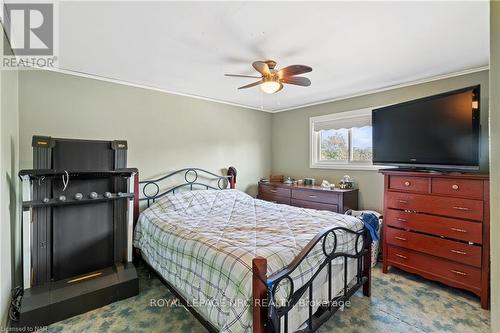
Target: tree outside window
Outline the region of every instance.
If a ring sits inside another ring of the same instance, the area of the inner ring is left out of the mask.
[[[323,130],[320,131],[319,139],[320,149],[320,160],[325,161],[340,161],[347,162],[351,161],[366,162],[372,162],[372,126],[365,126],[360,128],[354,127],[349,129]]]
[[[372,140],[371,109],[363,109],[310,118],[311,157],[310,164],[311,168],[377,169],[372,164]]]

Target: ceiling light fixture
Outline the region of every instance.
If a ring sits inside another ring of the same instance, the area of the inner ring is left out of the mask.
[[[260,85],[261,90],[265,93],[270,94],[276,93],[279,89],[280,90],[281,85],[279,82],[275,81],[266,81]]]

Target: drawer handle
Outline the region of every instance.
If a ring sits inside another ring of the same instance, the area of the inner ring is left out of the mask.
[[[411,182],[407,181],[405,181],[404,185],[408,187],[409,186],[411,185]]]
[[[462,251],[451,249],[450,251],[453,253],[463,255],[467,255],[467,253]]]
[[[309,198],[317,198],[317,195],[309,195]]]
[[[467,230],[458,228],[451,227],[450,229],[453,231],[463,233],[467,233]]]
[[[403,222],[407,222],[407,219],[401,218],[396,218],[397,221]]]
[[[457,210],[464,211],[469,211],[470,209],[470,208],[458,206],[455,206],[452,208]]]
[[[402,259],[406,259],[405,260],[409,258],[405,256],[400,254],[396,254],[394,255]]]
[[[453,190],[458,190],[459,189],[459,185],[455,184],[451,186]]]
[[[454,270],[450,270],[452,273],[463,276],[467,276],[467,273],[462,272],[460,271]]]
[[[395,235],[395,239],[402,241],[407,241],[407,239],[402,237],[396,236]]]
[[[270,192],[275,193],[277,193],[277,190],[271,189]]]
[[[403,200],[401,199],[397,201],[400,203],[401,203],[405,204],[409,202],[407,200]]]

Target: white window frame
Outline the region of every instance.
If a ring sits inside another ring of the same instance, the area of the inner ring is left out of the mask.
[[[328,161],[320,160],[320,153],[319,132],[314,131],[315,123],[322,122],[340,120],[344,120],[354,118],[363,118],[370,116],[373,108],[367,108],[358,110],[342,112],[320,116],[310,117],[309,135],[310,143],[309,141],[310,155],[310,168],[327,169],[365,170],[378,170],[384,166],[376,166],[371,163],[373,162],[361,162],[363,161],[356,162],[348,161],[344,162],[340,161]],[[349,154],[352,154],[351,143],[351,132],[349,129]]]

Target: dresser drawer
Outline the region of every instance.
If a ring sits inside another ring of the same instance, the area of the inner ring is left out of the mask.
[[[483,185],[483,181],[479,180],[460,179],[456,179],[434,178],[432,181],[432,194],[455,196],[462,197],[477,199],[483,199],[484,193]]]
[[[321,203],[334,204],[338,204],[339,200],[338,199],[338,195],[334,192],[326,190],[319,190],[297,189],[292,189],[292,198],[299,200],[316,202]]]
[[[407,210],[431,213],[437,215],[447,216],[467,219],[481,221],[483,220],[483,201],[468,199],[433,196],[392,192],[387,192],[387,204],[388,208]]]
[[[457,283],[466,289],[473,290],[477,293],[480,287],[481,275],[481,269],[440,258],[406,249],[392,246],[389,245],[387,249],[387,260],[394,264],[404,266],[401,268],[406,268],[415,270],[420,273],[431,275],[437,278]]]
[[[449,218],[414,213],[390,209],[387,209],[384,218],[384,222],[386,225],[416,231],[422,232],[434,235],[448,237],[453,239],[482,244],[482,224],[477,222],[472,222]]]
[[[393,245],[423,252],[428,254],[445,258],[466,264],[478,267],[481,267],[481,247],[460,242],[438,238],[388,227],[387,226],[385,235],[387,243]]]
[[[273,202],[273,203],[286,204],[290,205],[290,198],[288,197],[283,197],[272,194],[260,193],[259,194],[257,198],[263,200]]]
[[[422,177],[400,176],[389,176],[389,189],[397,190],[401,190],[409,192],[425,193],[429,193],[429,179]]]
[[[299,200],[291,198],[291,205],[306,208],[308,208],[320,210],[325,210],[339,213],[339,206],[335,204],[328,204],[310,201]]]
[[[273,196],[290,197],[291,191],[291,189],[289,188],[280,187],[271,185],[267,185],[259,184],[259,194],[261,194]]]

